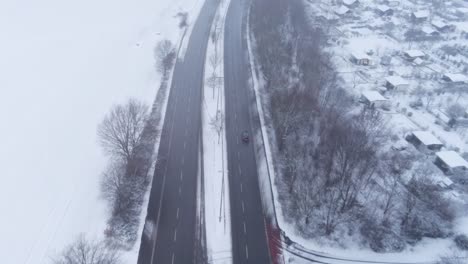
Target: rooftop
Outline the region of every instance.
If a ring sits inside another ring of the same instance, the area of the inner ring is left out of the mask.
[[[463,167],[468,168],[468,162],[461,157],[457,152],[453,151],[442,151],[436,153],[437,157],[441,159],[445,164],[451,168]]]
[[[443,145],[443,143],[428,131],[415,131],[411,133],[426,146],[433,145]]]
[[[446,177],[441,177],[441,178],[437,180],[437,185],[439,185],[441,187],[451,187],[449,186],[453,185],[453,181]]]
[[[464,75],[459,73],[447,73],[443,75],[451,81],[454,82],[468,82],[468,80],[467,76]]]
[[[343,0],[343,4],[348,5],[352,5],[358,1],[356,0]]]
[[[447,25],[447,24],[439,20],[433,20],[431,24],[437,28],[443,28],[449,25]]]
[[[358,51],[353,51],[351,54],[351,56],[358,60],[365,59],[371,60],[370,59],[370,57],[366,54],[362,52]]]
[[[388,99],[384,97],[378,92],[376,91],[364,91],[363,93],[362,91],[362,96],[364,96],[367,100],[371,102],[380,101],[385,101]]]
[[[390,10],[391,8],[389,6],[383,5],[379,5],[376,7],[379,11],[384,12],[386,12]]]
[[[421,10],[411,13],[415,16],[413,17],[420,18],[425,18],[429,17],[430,13],[428,10]]]

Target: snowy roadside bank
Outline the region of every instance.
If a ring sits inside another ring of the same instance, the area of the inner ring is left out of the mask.
[[[202,110],[203,161],[204,175],[204,191],[206,239],[207,246],[208,262],[213,263],[227,264],[232,262],[231,227],[228,178],[225,125],[225,104],[224,81],[222,78],[224,70],[223,50],[224,46],[224,23],[230,0],[221,0],[213,23],[211,29],[210,39],[207,48],[205,64],[205,80],[203,89]]]
[[[151,116],[150,119],[157,121],[156,128],[158,132],[154,146],[154,151],[151,158],[152,162],[147,174],[147,176],[150,180],[148,187],[144,196],[144,201],[141,208],[139,229],[137,234],[138,234],[134,247],[129,251],[124,253],[123,258],[125,263],[136,263],[138,256],[141,243],[141,238],[144,232],[145,226],[145,222],[147,215],[147,211],[154,172],[157,161],[161,136],[161,133],[166,114],[167,105],[172,84],[172,80],[175,64],[174,63],[169,73],[167,78],[162,80],[154,102],[152,106]],[[179,43],[183,41],[187,30],[184,30],[181,35]],[[179,48],[177,52],[178,54],[180,49]]]

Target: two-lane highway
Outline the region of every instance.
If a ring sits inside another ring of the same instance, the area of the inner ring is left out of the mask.
[[[233,260],[233,264],[244,263],[261,264],[270,263],[270,257],[267,242],[265,220],[261,201],[254,147],[252,142],[248,144],[243,143],[241,139],[241,133],[246,130],[252,136],[248,83],[246,71],[248,69],[245,57],[247,48],[245,39],[243,37],[243,21],[245,21],[245,12],[250,0],[232,0],[226,18],[225,27],[224,70],[226,102],[226,130],[229,176],[231,213]]]
[[[175,68],[161,138],[158,154],[158,161],[155,169],[148,208],[147,225],[153,226],[153,231],[151,237],[143,236],[138,259],[138,264],[150,264],[161,263],[176,264],[196,263],[195,253],[197,240],[195,236],[196,224],[197,177],[199,157],[199,144],[201,125],[201,96],[204,74],[205,55],[210,29],[219,0],[206,0],[194,25],[183,60],[177,60]]]

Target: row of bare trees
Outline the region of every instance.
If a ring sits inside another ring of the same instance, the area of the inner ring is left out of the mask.
[[[100,144],[109,158],[108,166],[101,179],[101,191],[103,198],[109,203],[110,213],[105,232],[105,241],[93,241],[81,236],[73,243],[63,250],[61,254],[52,261],[57,264],[121,264],[119,250],[130,250],[133,246],[137,239],[143,200],[150,181],[149,171],[151,167],[155,144],[158,132],[157,127],[162,117],[161,107],[167,93],[169,73],[173,66],[176,54],[173,44],[167,40],[163,40],[156,47],[154,52],[156,63],[156,70],[162,74],[162,82],[154,103],[152,109],[146,104],[135,99],[129,99],[125,103],[114,105],[99,125],[97,132]]]
[[[407,185],[400,177],[411,169],[416,158],[400,153],[383,153],[381,147],[389,137],[387,128],[380,112],[373,109],[360,109],[353,105],[352,99],[340,85],[340,81],[331,61],[331,55],[323,50],[326,34],[319,28],[310,28],[302,0],[283,1],[279,0],[255,0],[252,5],[250,21],[256,44],[256,53],[265,81],[265,97],[269,99],[266,105],[273,128],[276,145],[275,157],[280,179],[280,199],[287,216],[305,236],[332,236],[339,231],[360,232],[363,239],[375,251],[402,250],[408,241],[417,241],[424,237],[444,237],[450,233],[450,224],[454,217],[453,212],[445,199],[432,183],[423,179],[424,172],[419,172]]]
[[[107,238],[115,244],[125,248],[131,248],[136,240],[139,221],[139,214],[143,200],[143,196],[149,182],[147,175],[153,148],[150,138],[155,136],[155,126],[149,122],[149,107],[133,98],[122,105],[115,105],[100,124],[98,128],[98,135],[102,146],[110,158],[109,166],[103,174],[101,185],[102,193],[110,205],[111,213],[106,232]]]

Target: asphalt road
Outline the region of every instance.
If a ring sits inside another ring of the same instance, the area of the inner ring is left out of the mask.
[[[157,165],[155,169],[148,208],[147,224],[150,220],[154,224],[155,230],[150,238],[143,236],[139,254],[138,264],[166,263],[170,264],[181,263],[196,263],[196,241],[196,219],[197,175],[199,163],[199,144],[201,125],[201,96],[206,47],[213,18],[218,4],[218,0],[206,0],[194,25],[187,48],[184,59],[176,62],[161,138]]]
[[[262,207],[253,142],[246,144],[241,141],[241,132],[247,130],[252,136],[249,96],[249,89],[247,81],[247,65],[246,58],[247,44],[243,36],[243,23],[249,0],[232,0],[227,15],[225,25],[224,69],[226,104],[226,129],[228,161],[231,213],[233,253],[233,263],[248,263],[257,264],[270,263],[266,234],[265,220]]]

